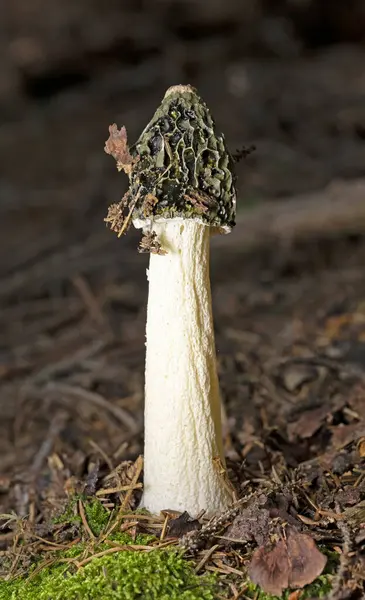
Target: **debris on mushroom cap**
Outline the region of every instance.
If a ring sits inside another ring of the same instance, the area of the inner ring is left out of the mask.
[[[235,181],[233,170],[233,160],[226,147],[224,136],[215,132],[215,124],[206,105],[191,86],[176,85],[169,88],[159,107],[134,146],[127,148],[125,127],[118,131],[115,125],[110,128],[111,137],[106,143],[106,151],[115,157],[119,166],[129,175],[130,185],[128,193],[129,204],[124,197],[119,205],[119,223],[132,222],[137,226],[146,229],[155,219],[192,218],[206,225],[212,226],[223,232],[229,232],[235,223],[236,202]],[[105,221],[116,223],[115,204],[112,219],[110,213]],[[117,133],[122,134],[120,140],[115,138]],[[123,233],[128,228],[121,225]]]
[[[135,160],[129,152],[127,141],[127,134],[125,126],[118,130],[117,125],[115,124],[108,127],[110,135],[107,141],[106,141],[104,150],[108,154],[112,155],[116,161],[118,170],[124,170],[128,176],[131,173]]]

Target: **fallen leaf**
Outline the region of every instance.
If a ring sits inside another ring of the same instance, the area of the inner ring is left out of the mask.
[[[337,426],[329,428],[332,432],[331,444],[333,448],[340,449],[355,441],[356,440],[365,436],[365,423],[360,422],[358,423],[353,423],[346,425],[341,424]]]
[[[304,439],[311,437],[322,425],[329,412],[328,406],[321,406],[321,407],[303,412],[298,420],[288,425],[288,433],[289,441],[294,441],[297,437]]]
[[[289,568],[286,544],[283,540],[279,540],[273,549],[268,551],[265,546],[259,547],[253,554],[249,567],[249,576],[253,583],[258,585],[267,593],[275,595],[281,595],[283,590],[287,588],[289,584]]]
[[[346,402],[346,397],[334,396],[329,402],[320,406],[303,412],[296,421],[288,424],[288,436],[290,441],[294,441],[298,437],[304,439],[310,438],[324,424],[325,420],[336,412],[342,409]]]
[[[282,383],[285,389],[290,392],[295,392],[306,383],[308,383],[314,380],[318,377],[318,370],[310,365],[290,363],[284,366],[282,370],[281,375]]]
[[[288,556],[290,568],[289,571],[289,586],[301,588],[315,580],[322,572],[328,559],[319,551],[314,541],[309,535],[296,532],[292,528],[288,533],[287,540]]]
[[[259,547],[253,554],[249,568],[249,575],[252,581],[257,584],[267,593],[281,595],[284,589],[291,587],[302,588],[313,581],[321,574],[326,563],[327,559],[317,548],[315,542],[309,535],[300,533],[291,528],[287,530],[287,539],[280,539],[270,551],[264,546]]]
[[[188,533],[188,532],[201,529],[201,523],[196,519],[192,519],[186,511],[178,517],[170,520],[167,528],[168,536],[171,537],[180,537]]]

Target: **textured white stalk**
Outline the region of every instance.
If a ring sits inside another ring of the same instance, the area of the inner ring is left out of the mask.
[[[195,515],[204,508],[209,514],[226,508],[232,499],[219,471],[219,459],[223,462],[219,387],[217,375],[209,274],[209,252],[210,228],[193,220],[171,219],[152,224],[167,255],[151,254],[148,274],[149,292],[146,338],[144,492],[142,503],[150,511],[156,513],[163,509],[187,510],[190,515]]]

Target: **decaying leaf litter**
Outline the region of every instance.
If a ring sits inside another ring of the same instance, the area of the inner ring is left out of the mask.
[[[338,592],[348,591],[348,597],[359,597],[364,570],[363,543],[365,392],[362,380],[363,342],[365,328],[364,291],[361,263],[365,249],[360,240],[322,245],[328,254],[326,267],[315,263],[315,251],[301,246],[281,251],[280,261],[265,249],[245,259],[230,282],[221,252],[213,274],[219,365],[226,410],[225,443],[231,477],[244,503],[215,527],[201,521],[203,527],[178,539],[201,563],[200,570],[216,570],[229,579],[238,593],[246,583],[243,574],[255,552],[266,546],[270,535],[274,550],[287,539],[287,532],[292,528],[337,556],[341,571]],[[121,273],[114,284],[105,285],[103,274],[92,279],[79,275],[79,286],[61,275],[58,286],[67,288],[54,299],[37,298],[30,280],[24,282],[23,302],[17,306],[5,305],[10,296],[3,293],[5,308],[1,316],[8,346],[2,368],[3,432],[1,437],[3,473],[1,483],[2,512],[31,517],[20,525],[26,529],[32,554],[37,543],[45,545],[54,538],[48,524],[50,514],[61,510],[73,490],[84,490],[85,483],[109,509],[126,501],[126,507],[135,508],[140,495],[141,475],[129,491],[118,491],[129,484],[134,462],[141,450],[142,435],[144,287],[138,276],[126,280]],[[19,521],[5,518],[1,534],[2,544],[16,561]],[[144,520],[136,517],[137,526],[170,540],[164,517],[147,528]],[[78,258],[79,269],[88,260],[95,241],[92,236]],[[125,244],[124,252],[134,265],[136,252]],[[253,511],[254,528],[249,531],[246,510]],[[264,586],[269,576],[264,568],[264,576],[253,574]],[[40,281],[47,285],[48,271],[40,269]],[[87,536],[87,531],[80,527],[73,535]],[[31,536],[43,531],[44,543]],[[273,591],[280,583],[268,581]],[[111,248],[110,261],[116,261]]]
[[[227,284],[227,274],[216,272],[215,303],[221,379],[226,408],[225,442],[231,476],[244,502],[215,525],[202,522],[175,530],[171,543],[184,544],[203,570],[216,570],[229,580],[233,590],[244,593],[245,571],[251,561],[251,578],[277,594],[281,584],[267,565],[262,550],[271,540],[274,553],[288,542],[288,532],[293,531],[337,556],[341,578],[336,584],[339,598],[348,589],[348,597],[359,597],[364,571],[362,548],[364,541],[364,424],[365,390],[362,378],[364,323],[364,288],[361,265],[364,249],[361,242],[325,243],[328,254],[326,269],[314,263],[311,249],[293,247],[286,257],[284,249],[278,262],[265,250],[245,258],[241,279]],[[2,367],[2,398],[7,399],[4,408],[2,451],[4,472],[1,483],[3,511],[30,518],[20,522],[14,517],[5,518],[1,535],[3,547],[8,546],[6,558],[14,557],[13,570],[24,569],[24,561],[58,537],[50,529],[49,515],[62,510],[73,491],[96,495],[109,510],[118,505],[134,509],[140,496],[141,464],[133,462],[141,449],[143,364],[143,283],[121,278],[106,288],[79,275],[79,280],[65,281],[67,291],[54,300],[36,298],[31,286],[24,288],[23,303],[2,312],[4,330],[14,342]],[[170,539],[167,525],[176,515],[167,515],[152,523],[136,516],[133,527]],[[29,544],[17,562],[20,526]],[[70,535],[88,537],[87,525],[83,521]],[[134,261],[134,251],[125,246],[125,253]],[[80,272],[88,248],[79,257]],[[119,309],[129,307],[133,319]],[[243,422],[241,406],[245,405],[246,417]],[[135,469],[139,480],[131,483]],[[11,313],[20,321],[15,326]],[[47,282],[47,269],[41,274]],[[299,276],[293,269],[300,266]]]
[[[279,594],[287,587],[300,588],[322,572],[325,552],[337,558],[331,597],[361,597],[364,573],[364,487],[365,389],[363,379],[365,320],[363,272],[364,244],[362,238],[304,242],[273,248],[265,244],[253,254],[236,257],[213,254],[213,287],[219,364],[225,405],[225,446],[230,476],[237,489],[238,503],[232,510],[207,523],[203,514],[198,521],[167,512],[156,520],[132,513],[132,526],[123,512],[137,508],[142,482],[141,446],[142,438],[143,360],[145,286],[132,243],[124,242],[121,272],[114,243],[95,226],[81,244],[76,241],[65,252],[49,245],[47,238],[30,237],[33,259],[27,268],[29,249],[19,248],[12,258],[14,274],[4,278],[2,289],[3,364],[1,370],[4,433],[1,438],[4,471],[1,480],[4,520],[2,539],[7,574],[23,573],[34,555],[53,544],[71,544],[79,538],[94,538],[83,504],[96,496],[108,510],[116,508],[121,516],[112,526],[157,534],[161,544],[177,544],[196,560],[196,570],[220,573],[229,598],[245,597],[248,571],[252,580],[269,592]],[[72,527],[55,527],[50,520],[75,493],[81,495],[73,508],[76,520]],[[21,291],[21,302],[13,302]]]

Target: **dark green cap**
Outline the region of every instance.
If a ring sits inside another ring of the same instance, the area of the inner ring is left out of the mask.
[[[156,219],[167,218],[191,218],[224,231],[229,231],[235,225],[236,197],[232,158],[227,149],[223,135],[216,132],[214,121],[206,105],[194,88],[188,85],[177,85],[168,89],[159,107],[134,146],[128,149],[125,127],[119,131],[114,124],[110,129],[111,136],[106,144],[106,151],[116,158],[119,169],[125,170],[130,180],[130,187],[124,200],[124,208],[129,207],[129,214],[124,219],[123,232],[126,227],[125,221],[146,221],[146,224]],[[116,224],[115,207],[121,205],[114,205],[114,213],[111,212],[107,220]]]

